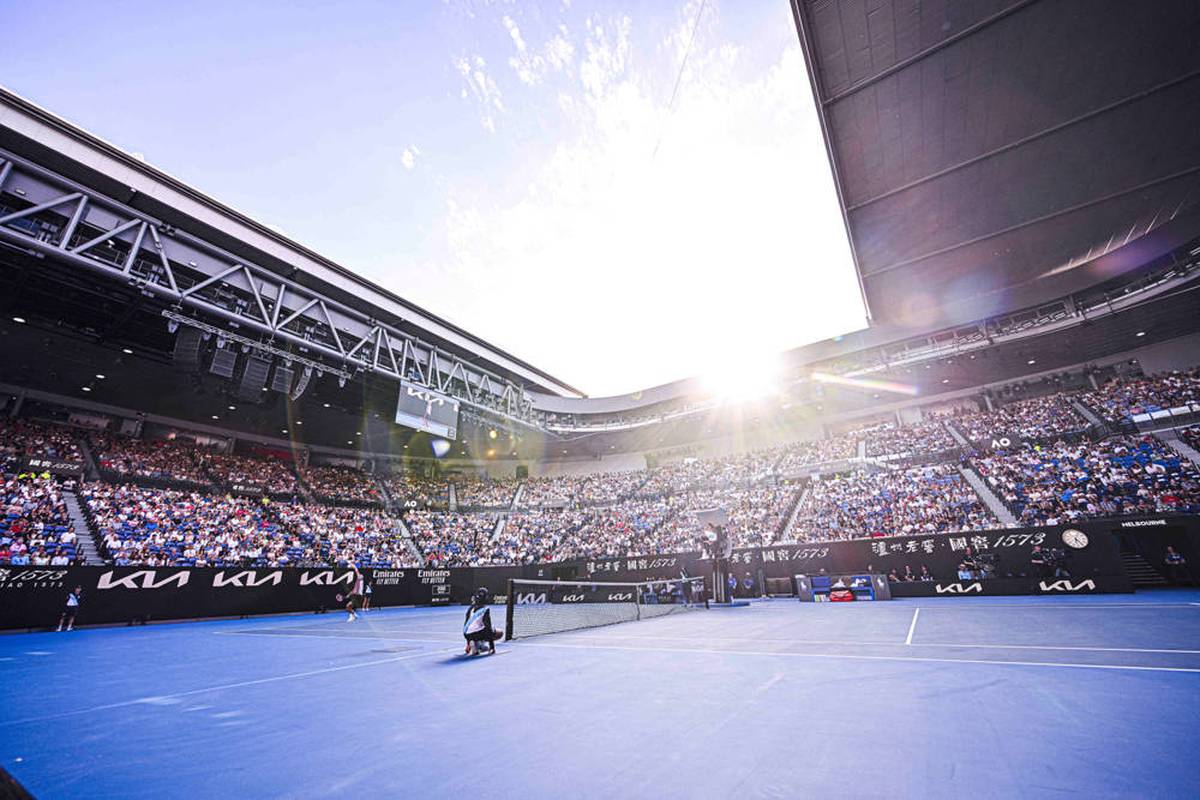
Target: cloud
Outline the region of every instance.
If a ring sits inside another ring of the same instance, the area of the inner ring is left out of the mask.
[[[502,19],[502,23],[510,35],[518,51],[522,53],[526,51],[527,47],[525,42],[522,38],[519,28],[513,19],[506,15]]]
[[[460,95],[465,99],[474,98],[480,113],[480,121],[484,128],[492,132],[495,130],[494,113],[504,112],[505,108],[501,92],[495,80],[488,74],[486,61],[481,55],[472,57],[462,56],[455,60],[455,67],[465,83]]]
[[[776,39],[775,49],[742,48],[722,36],[716,5],[709,1],[673,110],[666,108],[697,9],[695,0],[681,8],[670,32],[647,49],[629,16],[591,17],[577,46],[559,29],[571,50],[560,61],[571,80],[550,94],[562,134],[492,185],[451,181],[445,218],[446,278],[462,304],[455,315],[506,348],[593,394],[619,393],[701,373],[750,347],[780,350],[863,326],[864,316],[803,61],[794,36]],[[539,47],[542,68],[549,69],[545,47]],[[531,76],[538,80],[538,61],[530,60]]]
[[[417,157],[421,154],[418,147],[414,145],[410,145],[404,149],[401,155],[401,162],[405,169],[411,171],[415,166]]]
[[[508,62],[520,81],[529,86],[535,86],[541,83],[549,72],[563,73],[571,64],[576,53],[566,26],[560,24],[553,35],[536,52],[529,49],[519,35],[515,24],[509,29],[517,46],[517,53],[509,58]]]

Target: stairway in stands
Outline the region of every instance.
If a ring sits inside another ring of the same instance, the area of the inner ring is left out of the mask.
[[[104,564],[96,537],[83,511],[80,499],[74,490],[63,490],[63,496],[69,518],[75,530],[77,552],[84,560],[85,565],[92,566],[99,566]]]
[[[1194,448],[1180,438],[1176,430],[1159,431],[1156,436],[1168,446],[1182,457],[1198,467],[1200,467],[1200,453]]]
[[[1086,405],[1077,399],[1073,399],[1071,403],[1074,410],[1086,419],[1093,427],[1102,429],[1107,427],[1106,423]]]
[[[518,486],[509,506],[509,510],[516,510],[525,491],[526,485],[526,481],[521,481]]]
[[[1122,552],[1121,556],[1125,570],[1132,583],[1136,587],[1167,586],[1167,581],[1144,557],[1137,553],[1131,552]]]
[[[993,492],[991,488],[975,470],[966,466],[960,466],[959,471],[967,482],[973,489],[983,503],[1004,526],[1015,526],[1017,522],[1012,510]]]

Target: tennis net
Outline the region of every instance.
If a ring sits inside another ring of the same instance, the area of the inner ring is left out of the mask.
[[[546,581],[515,579],[509,581],[506,615],[506,639],[510,640],[566,631],[634,621],[707,608],[704,577],[696,577],[633,583],[578,581]]]

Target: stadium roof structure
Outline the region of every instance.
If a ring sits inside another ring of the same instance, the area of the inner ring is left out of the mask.
[[[332,357],[346,361],[359,354],[358,369],[404,374],[407,361],[420,361],[426,374],[456,372],[461,381],[476,387],[487,372],[495,392],[506,383],[556,395],[582,396],[578,390],[522,360],[368,280],[12,92],[0,87],[0,190],[8,183],[28,206],[0,216],[0,242],[59,261],[90,269],[123,280],[138,272],[132,255],[124,264],[111,262],[115,252],[159,251],[163,268],[140,280],[139,288],[200,314],[213,314],[272,337],[293,339],[306,348],[326,347]],[[65,224],[65,236],[37,232],[37,214],[55,212]],[[81,230],[107,234],[87,241],[72,241]],[[105,247],[116,248],[106,258],[99,254]],[[373,364],[361,357],[371,350]]]
[[[863,292],[873,326],[911,331],[961,324],[1060,297],[1136,269],[1194,237],[1200,215],[1200,4],[1191,0],[972,0],[791,0]]]

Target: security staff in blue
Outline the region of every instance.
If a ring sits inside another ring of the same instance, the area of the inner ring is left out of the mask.
[[[490,600],[490,594],[485,588],[478,588],[473,596],[472,602],[467,611],[463,631],[464,638],[467,640],[466,655],[478,655],[483,652],[482,647],[485,642],[488,648],[487,654],[495,654],[495,640],[500,636],[492,627],[489,604]]]

